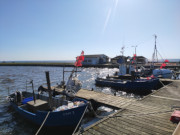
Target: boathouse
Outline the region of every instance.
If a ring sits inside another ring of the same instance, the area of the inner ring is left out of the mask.
[[[94,65],[101,64],[105,64],[109,62],[109,57],[103,54],[97,54],[95,55],[84,55],[84,61],[81,63],[84,65]]]

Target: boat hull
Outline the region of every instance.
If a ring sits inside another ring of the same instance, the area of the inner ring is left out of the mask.
[[[48,116],[45,123],[44,122],[44,126],[49,127],[59,127],[72,128],[76,127],[80,119],[84,112],[87,105],[87,103],[86,101],[82,99],[78,99],[78,101],[84,101],[85,103],[84,105],[74,108],[62,111],[54,112],[51,111]],[[23,117],[29,121],[37,125],[41,125],[43,122],[48,113],[48,111],[38,111],[35,113],[30,112],[24,109],[22,108],[24,107],[17,106],[14,102],[10,102],[12,106],[15,110],[17,112]]]
[[[143,79],[137,79],[133,81],[129,80],[124,81],[122,80],[116,80],[110,79],[112,80],[106,79],[102,79],[100,78],[95,80],[96,81],[96,85],[99,86],[103,86],[112,87],[120,90],[132,92],[140,94],[143,94],[151,92],[151,90],[153,90],[157,85],[159,81],[159,79],[155,78],[157,79],[149,79],[151,80]]]
[[[167,69],[154,69],[153,71],[153,75],[156,77],[162,76],[160,77],[165,78],[171,79],[173,75],[173,72],[171,70]]]

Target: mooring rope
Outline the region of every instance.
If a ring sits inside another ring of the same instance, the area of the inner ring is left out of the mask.
[[[93,108],[92,104],[90,103],[92,102],[89,102],[89,106],[91,110],[92,112],[93,110],[94,115],[98,118],[103,118],[108,116],[101,116],[97,115],[97,114]]]
[[[159,82],[163,85],[163,88],[165,86],[159,78]]]
[[[88,105],[87,105],[81,117],[81,118],[78,123],[75,129],[72,134],[73,135],[74,135],[79,125],[82,120],[82,118],[83,118],[88,107]]]
[[[46,121],[50,113],[50,111],[49,111],[46,116],[43,122],[38,130],[35,135],[39,135],[38,134]]]

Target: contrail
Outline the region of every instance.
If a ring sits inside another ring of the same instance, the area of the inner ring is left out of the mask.
[[[114,8],[115,12],[116,11],[117,3],[118,5],[118,0],[114,0],[115,5]]]
[[[112,13],[111,14],[112,10],[112,7],[114,9],[113,12],[113,18],[114,18],[117,6],[118,2],[118,0],[113,0],[113,5],[109,8],[106,18],[103,29],[103,35],[106,29],[110,18]]]
[[[110,7],[107,15],[106,18],[103,29],[103,34],[105,32],[107,25],[108,24],[111,13],[111,9]]]

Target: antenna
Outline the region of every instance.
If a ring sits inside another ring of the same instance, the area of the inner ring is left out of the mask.
[[[125,46],[122,46],[120,53],[122,54],[123,57],[124,55],[124,50]]]

